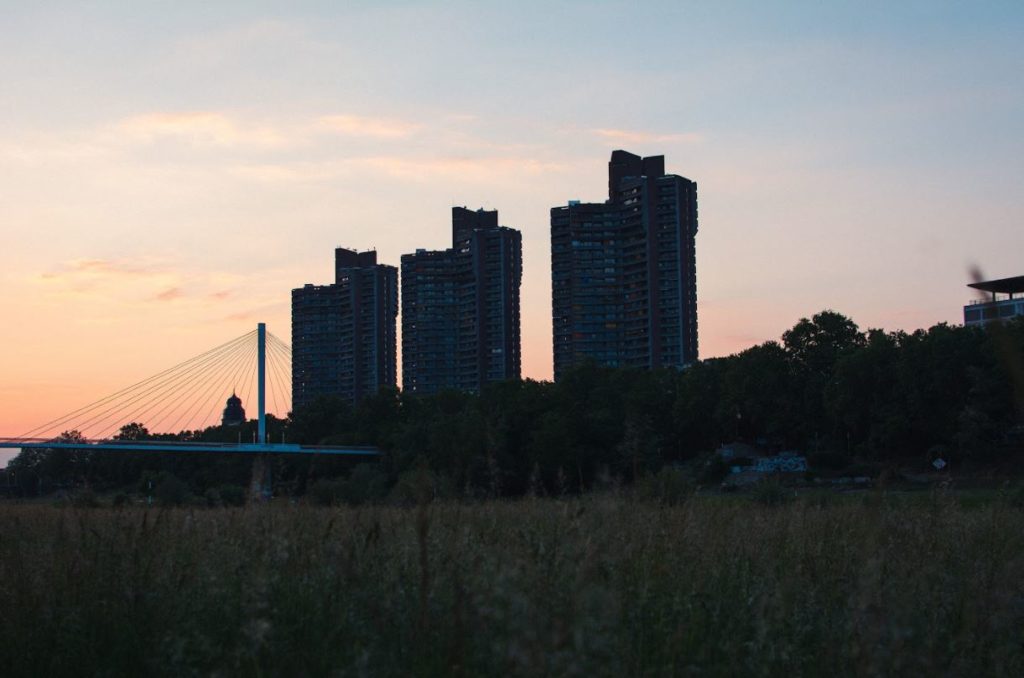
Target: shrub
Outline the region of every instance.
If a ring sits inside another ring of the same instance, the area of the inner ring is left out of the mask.
[[[729,475],[730,469],[730,464],[717,455],[714,455],[702,465],[699,477],[699,483],[706,485],[718,485]]]
[[[341,485],[341,500],[350,505],[361,505],[378,501],[387,495],[388,485],[387,475],[383,472],[378,464],[360,463],[353,469],[348,480]]]
[[[863,463],[861,464],[853,464],[846,468],[844,473],[846,476],[857,477],[877,478],[881,472],[881,467],[876,464],[869,464]]]
[[[321,506],[329,506],[340,502],[343,492],[343,481],[332,479],[319,479],[310,486],[308,493],[308,497],[311,503]]]
[[[246,492],[245,488],[237,485],[221,485],[218,489],[221,501],[227,506],[244,506],[246,499]]]
[[[837,452],[824,451],[811,454],[808,459],[808,463],[809,467],[816,470],[835,471],[841,471],[850,465],[851,459],[847,455]]]
[[[753,498],[759,503],[765,506],[779,506],[789,502],[793,497],[792,491],[785,487],[782,483],[775,479],[771,479],[758,483],[754,488]]]
[[[188,485],[185,482],[173,475],[168,473],[163,475],[154,488],[154,495],[160,504],[166,506],[178,506],[183,504],[188,499],[190,494]]]
[[[409,505],[427,503],[435,499],[450,497],[454,495],[451,483],[446,476],[436,474],[425,468],[418,468],[406,472],[401,475],[390,493],[391,500],[401,505]]]
[[[682,504],[691,497],[695,490],[695,486],[692,479],[683,470],[672,467],[664,467],[655,474],[642,477],[637,481],[635,489],[637,496],[642,499],[655,501],[664,505],[671,506]]]
[[[100,504],[96,494],[91,488],[85,488],[75,493],[72,498],[72,503],[75,507],[82,508],[97,508]]]
[[[376,502],[387,496],[388,481],[387,476],[377,464],[359,464],[352,471],[348,479],[320,479],[313,483],[308,490],[308,496],[311,503],[323,506],[342,504],[356,506]]]

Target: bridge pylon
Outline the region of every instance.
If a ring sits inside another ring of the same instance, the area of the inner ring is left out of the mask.
[[[266,420],[265,416],[266,408],[266,324],[261,322],[257,327],[257,354],[258,406],[258,444],[263,445],[267,444],[266,433]]]

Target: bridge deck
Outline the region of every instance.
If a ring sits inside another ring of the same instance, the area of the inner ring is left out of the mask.
[[[56,442],[40,439],[0,438],[0,448],[29,449],[62,449],[95,450],[130,452],[169,452],[186,453],[309,454],[378,456],[379,452],[375,446],[305,446],[296,444],[274,443],[259,444],[253,443],[227,443],[140,441],[95,440],[79,442]]]

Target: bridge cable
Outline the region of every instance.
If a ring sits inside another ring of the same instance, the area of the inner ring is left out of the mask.
[[[232,385],[232,391],[237,396],[236,390],[239,379],[246,365],[251,363],[255,358],[256,347],[255,343],[246,354],[244,359],[239,363],[237,369],[229,375],[229,381],[223,383],[219,395],[215,395],[215,399],[212,405],[209,406],[209,413],[203,420],[200,427],[201,430],[205,430],[211,417],[214,417],[220,410],[219,402],[222,398],[226,401],[223,394],[226,394],[228,385]]]
[[[82,427],[97,427],[103,425],[113,417],[122,417],[114,421],[134,421],[162,403],[167,403],[171,397],[189,384],[197,377],[201,378],[207,371],[216,369],[220,365],[232,358],[244,344],[237,344],[216,356],[212,356],[165,380],[132,397],[123,403],[117,404],[81,423]],[[141,403],[131,414],[124,416],[123,411],[141,401]]]
[[[158,415],[176,401],[172,399],[197,378],[202,379],[205,375],[218,369],[233,358],[245,346],[240,344],[216,357],[194,366],[161,385],[153,388],[148,391],[133,398],[122,405],[122,410],[142,400],[140,405],[128,415],[119,420],[137,421],[145,424],[144,419],[149,417],[154,408],[159,408]],[[105,417],[97,424],[108,421],[112,416],[116,416],[121,413],[116,411]],[[157,432],[154,426],[153,433]]]
[[[270,369],[265,370],[266,374],[266,379],[270,387],[268,390],[270,391],[272,400],[274,404],[274,409],[276,416],[280,417],[280,408],[277,401],[277,392],[278,388],[274,384],[274,375],[273,364],[272,351],[268,351],[268,361]]]
[[[182,410],[179,416],[170,427],[170,432],[178,431],[179,421],[184,424],[186,430],[200,411],[203,404],[209,401],[211,396],[217,393],[218,386],[220,382],[231,379],[234,365],[231,365],[216,375],[212,375],[208,384],[209,388],[199,388],[199,395]],[[239,359],[242,365],[249,361],[252,350],[244,353]]]
[[[143,395],[162,385],[175,380],[182,374],[187,373],[231,351],[241,343],[250,338],[256,332],[251,332],[201,354],[119,391],[48,422],[29,431],[20,437],[29,438],[36,434],[43,433],[65,425],[76,416],[86,416],[99,408],[145,387],[147,390],[138,395]],[[182,373],[174,373],[184,368]]]
[[[208,398],[208,394],[214,390],[221,379],[225,377],[229,379],[237,366],[245,364],[255,347],[250,346],[238,352],[233,361],[224,365],[215,373],[211,373],[208,378],[179,399],[179,407],[168,412],[160,422],[160,426],[177,412],[177,416],[167,428],[167,432],[173,434],[179,434],[191,429],[191,424],[195,416],[193,412]],[[179,428],[180,423],[183,427]]]
[[[48,422],[29,431],[21,437],[26,438],[65,425],[77,415],[84,415],[123,396],[127,395],[164,377],[171,379],[175,378],[174,371],[189,365],[209,360],[216,355],[228,350],[234,345],[248,338],[247,335],[233,340],[190,359],[119,391]]]
[[[275,362],[274,367],[282,397],[282,402],[286,416],[291,410],[291,393],[290,375],[284,370],[282,366]]]
[[[279,366],[283,359],[277,352],[281,349],[274,347],[270,350],[271,359],[271,367],[276,379],[278,386],[282,393],[282,397],[287,408],[290,412],[291,407],[291,403],[289,383],[282,375],[285,371]]]
[[[290,411],[292,403],[290,378],[292,371],[292,359],[290,347],[274,335],[271,335],[273,340],[271,343],[279,359],[279,362],[285,364],[280,366],[281,372],[289,379],[282,379],[286,385],[282,389],[288,393],[288,405]]]
[[[246,392],[245,399],[246,402],[251,402],[252,386],[255,381],[257,367],[255,363],[253,363],[252,368],[245,376],[245,383],[244,387]]]
[[[174,390],[151,401],[138,416],[149,419],[149,426],[154,433],[159,433],[164,422],[177,411],[177,406],[185,399],[202,387],[208,381],[232,366],[244,353],[247,347],[241,346],[216,364],[211,364],[205,372],[196,376],[199,380],[194,379],[177,385]],[[163,433],[177,433],[174,431],[163,431]]]

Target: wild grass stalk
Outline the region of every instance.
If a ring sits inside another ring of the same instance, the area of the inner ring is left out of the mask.
[[[85,509],[16,505],[0,506],[0,632],[5,641],[0,670],[4,676],[43,675],[666,675],[1024,675],[1024,511],[997,497],[985,504],[965,506],[950,495],[915,502],[893,496],[766,505],[740,497],[696,497],[675,506],[610,494],[573,499],[347,508],[275,506],[209,510]]]

